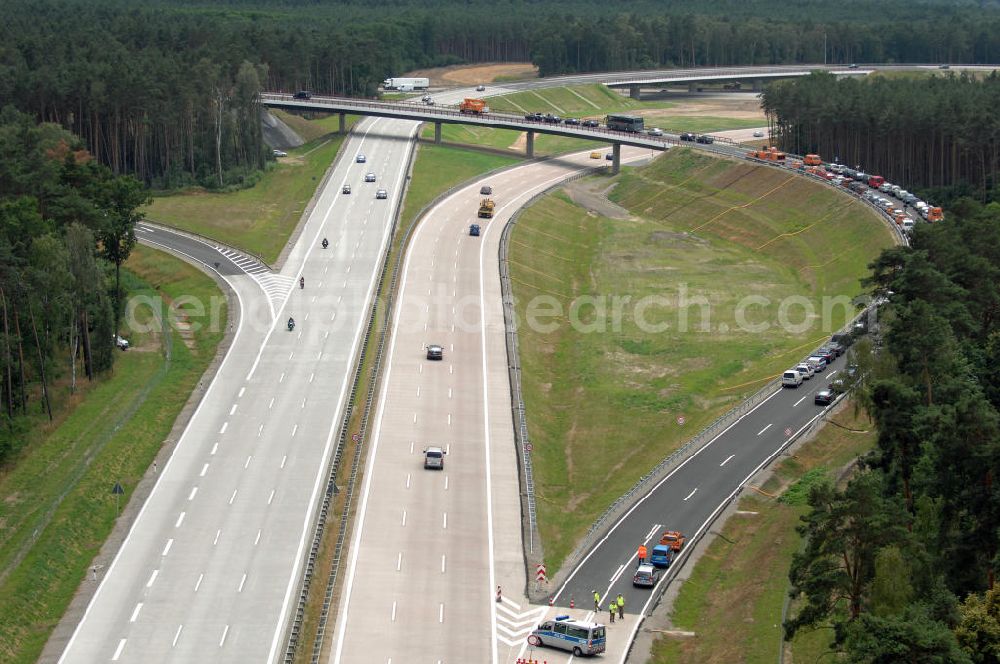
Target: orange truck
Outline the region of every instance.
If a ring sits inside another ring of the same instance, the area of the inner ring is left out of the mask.
[[[822,165],[822,160],[820,156],[816,154],[807,154],[804,158],[804,164],[808,166],[818,166]]]
[[[682,533],[678,531],[665,531],[660,540],[660,544],[669,547],[672,551],[679,552],[684,546],[686,539]]]
[[[935,222],[943,220],[943,213],[942,208],[938,207],[928,207],[926,211],[925,219],[929,222]]]
[[[753,150],[747,153],[747,158],[764,160],[765,161],[772,161],[780,163],[785,163],[786,155],[784,152],[778,151],[776,147],[769,147],[759,150]]]
[[[459,105],[459,109],[461,113],[478,115],[483,114],[488,114],[490,110],[485,101],[481,99],[465,98]]]

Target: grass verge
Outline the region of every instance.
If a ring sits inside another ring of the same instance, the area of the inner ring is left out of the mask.
[[[216,330],[207,325],[198,330],[179,328],[164,335],[149,309],[136,310],[136,321],[149,324],[150,332],[131,334],[133,349],[119,356],[112,374],[87,387],[82,398],[64,398],[61,416],[52,426],[42,423],[32,429],[30,443],[0,477],[0,568],[6,573],[0,587],[0,662],[34,662],[86,574],[86,570],[116,522],[116,501],[110,490],[119,481],[128,500],[164,441],[181,409],[214,356],[226,324],[225,302],[222,298]],[[125,284],[132,297],[143,296],[168,304],[181,296],[192,296],[205,304],[221,296],[214,282],[200,271],[167,254],[138,245],[126,265]],[[178,306],[175,313],[157,312],[178,319],[193,317],[193,309]]]
[[[603,85],[591,84],[524,91],[496,97],[492,97],[488,100],[491,108],[497,111],[516,113],[539,112],[574,117],[598,117],[610,113],[653,108],[667,108],[673,105],[667,102],[635,100],[620,94]]]
[[[197,188],[174,194],[157,196],[146,210],[148,218],[153,221],[209,237],[260,256],[269,263],[277,258],[330,165],[336,157],[345,137],[336,133],[339,120],[336,114],[310,121],[287,114],[279,114],[296,131],[314,138],[301,147],[288,151],[288,157],[281,158],[266,172],[254,187],[233,192],[213,193]]]
[[[651,663],[656,664],[681,661],[727,664],[737,662],[769,664],[775,661],[782,639],[782,610],[788,586],[788,574],[792,556],[803,544],[795,528],[806,511],[807,484],[825,476],[835,477],[841,468],[874,445],[875,433],[867,419],[857,415],[849,403],[814,438],[778,465],[774,474],[761,489],[772,496],[747,491],[737,507],[745,513],[731,516],[695,566],[689,579],[684,582],[674,605],[672,620],[675,629],[696,632],[693,638],[660,637],[653,645]],[[825,651],[830,634],[813,632],[796,638],[790,647],[794,657],[786,660],[812,662]]]
[[[859,282],[871,260],[892,241],[888,230],[874,214],[837,192],[781,171],[676,148],[646,167],[625,170],[616,179],[590,178],[575,187],[590,187],[594,198],[613,183],[612,199],[624,208],[621,219],[612,219],[573,203],[564,191],[546,197],[527,210],[512,233],[510,261],[518,317],[524,389],[531,432],[540,529],[549,569],[557,568],[595,518],[655,464],[706,425],[808,352],[855,313],[850,299],[862,292]],[[828,306],[829,296],[842,296],[839,306]]]
[[[360,370],[361,377],[348,429],[353,433],[361,429],[365,397],[374,379],[374,355],[375,345],[386,323],[388,290],[393,267],[404,249],[402,240],[416,221],[417,214],[434,198],[454,186],[477,175],[519,161],[515,159],[473,150],[437,145],[419,144],[413,172],[401,209],[399,223],[390,244],[387,277],[376,295],[376,321],[371,335],[366,343],[366,358]],[[339,491],[331,505],[330,514],[317,557],[313,581],[306,603],[301,633],[303,637],[295,654],[295,664],[301,664],[311,661],[313,644],[325,595],[327,579],[332,568],[338,531],[335,525],[354,514],[345,514],[346,491]],[[347,444],[335,483],[340,487],[346,487],[350,474],[350,469],[359,451],[357,445]],[[341,576],[331,602],[332,610],[327,627],[327,639],[323,647],[328,648],[337,609],[339,605]],[[364,465],[359,467],[357,482],[362,482]]]

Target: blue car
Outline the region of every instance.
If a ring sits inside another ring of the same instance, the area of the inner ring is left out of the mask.
[[[655,545],[652,550],[650,561],[656,568],[668,568],[672,560],[672,552],[668,546],[664,545]]]
[[[469,234],[471,236],[480,236],[480,226],[477,224],[470,225]]]

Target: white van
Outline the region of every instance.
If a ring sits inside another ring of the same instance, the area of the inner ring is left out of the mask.
[[[808,380],[812,378],[815,374],[815,370],[812,366],[804,362],[797,365],[794,369],[799,372],[802,376],[804,380]]]
[[[909,233],[913,230],[915,223],[913,219],[905,216],[901,223],[901,226],[904,232]]]
[[[782,376],[781,383],[783,387],[799,387],[803,381],[802,375],[796,370],[792,369],[784,372]]]

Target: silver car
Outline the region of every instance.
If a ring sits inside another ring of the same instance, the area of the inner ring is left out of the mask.
[[[658,580],[659,576],[659,571],[651,564],[646,563],[638,566],[633,578],[633,586],[654,588]]]
[[[424,469],[432,469],[443,470],[445,451],[439,447],[429,447],[424,450]]]

